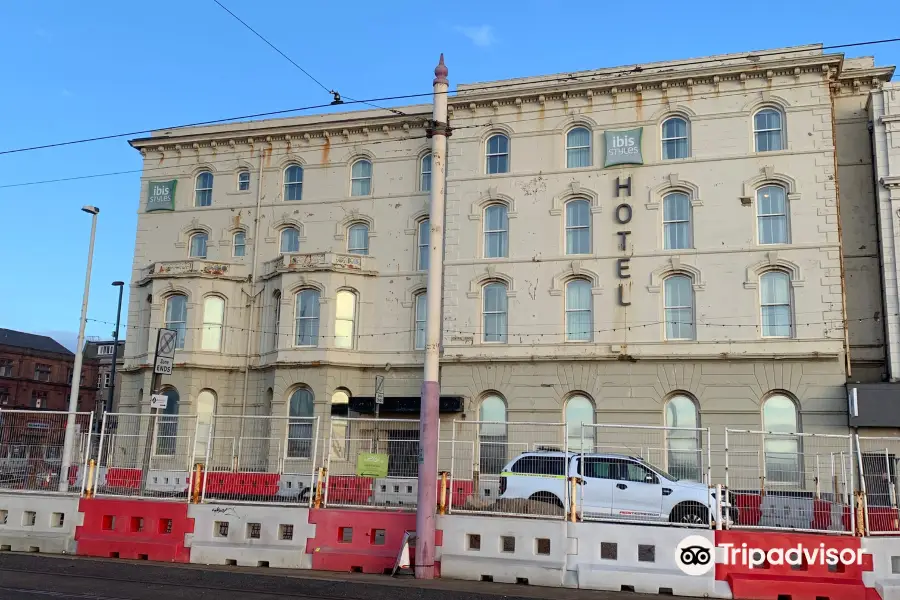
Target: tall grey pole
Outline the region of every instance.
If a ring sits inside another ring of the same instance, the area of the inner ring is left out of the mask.
[[[121,311],[124,282],[120,281],[116,281],[111,284],[119,288],[118,298],[117,317],[114,334],[114,348],[112,357],[110,385],[107,398],[104,409],[104,413],[111,412],[113,408],[114,393],[116,380],[117,352],[118,352],[119,334]]]
[[[424,375],[421,394],[420,415],[420,429],[416,526],[415,576],[420,579],[434,579],[435,512],[437,499],[437,477],[440,385],[439,368],[441,333],[444,238],[444,213],[447,137],[450,133],[447,121],[448,70],[442,53],[433,82],[433,121],[430,133],[432,140],[432,174],[429,222],[429,265],[427,279],[426,333]]]
[[[59,492],[67,492],[69,486],[68,482],[69,468],[72,462],[77,406],[81,380],[81,371],[83,363],[83,347],[88,305],[93,253],[96,231],[98,208],[89,205],[82,207],[82,211],[92,215],[92,219],[88,257],[77,345],[73,369],[73,376],[68,405],[68,412],[63,453],[58,488]]]

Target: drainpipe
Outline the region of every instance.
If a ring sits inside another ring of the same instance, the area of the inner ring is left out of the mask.
[[[852,373],[850,351],[846,296],[846,279],[840,205],[840,189],[838,173],[837,137],[836,125],[835,96],[840,83],[834,79],[829,81],[829,93],[831,105],[831,113],[833,144],[834,148],[833,155],[835,190],[836,201],[838,241],[839,245],[839,259],[841,290],[842,316],[843,322],[845,357],[846,379],[850,378]]]
[[[869,147],[872,153],[872,173],[873,197],[875,205],[879,268],[881,275],[882,293],[880,298],[881,304],[882,326],[884,338],[884,356],[885,360],[884,375],[888,381],[894,380],[895,375],[892,371],[892,353],[890,345],[890,333],[888,327],[888,321],[886,297],[888,288],[885,277],[884,242],[882,232],[881,202],[880,198],[879,183],[876,161],[877,151],[874,134],[874,123],[869,120],[867,127],[870,143]]]
[[[245,355],[245,369],[243,383],[241,417],[245,416],[247,408],[247,398],[249,379],[249,372],[253,334],[253,321],[255,313],[256,296],[255,291],[256,272],[259,244],[260,209],[263,180],[263,171],[265,150],[261,149],[259,153],[259,170],[258,175],[253,243],[253,250],[250,279],[250,302],[247,326],[247,337]],[[240,434],[243,438],[245,419],[241,418]]]

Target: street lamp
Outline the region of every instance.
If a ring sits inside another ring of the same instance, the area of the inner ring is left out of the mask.
[[[118,302],[116,322],[114,333],[114,341],[111,370],[111,377],[108,396],[105,407],[104,413],[111,412],[113,407],[114,392],[116,379],[116,369],[120,322],[124,282],[120,281],[113,281],[112,286],[118,287]]]
[[[99,208],[87,205],[80,210],[92,215],[89,249],[78,337],[74,363],[72,385],[69,398],[67,422],[65,432],[65,439],[58,488],[60,492],[67,492],[69,486],[68,482],[69,468],[71,464],[74,444],[74,433],[78,398],[80,389],[81,373],[83,361],[83,349],[88,303],[93,253]]]

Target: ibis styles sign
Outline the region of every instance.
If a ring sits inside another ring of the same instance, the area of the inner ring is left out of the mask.
[[[641,145],[642,128],[622,131],[608,131],[604,132],[606,151],[604,167],[624,164],[643,164]]]
[[[149,182],[148,187],[148,198],[146,208],[146,212],[159,211],[163,210],[170,211],[175,210],[174,199],[177,180],[171,180],[160,182]]]

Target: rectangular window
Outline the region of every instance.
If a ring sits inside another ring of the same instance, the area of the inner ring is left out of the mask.
[[[666,327],[666,340],[689,340],[694,338],[693,307],[693,289],[692,282],[688,276],[675,275],[667,278],[664,283],[664,295]]]
[[[417,246],[417,269],[421,271],[427,271],[429,267],[430,235],[430,221],[426,219],[419,223],[418,227]]]
[[[338,292],[336,296],[335,331],[335,347],[348,349],[353,347],[355,332],[356,295],[349,291],[343,290]]]
[[[508,212],[506,206],[498,204],[494,204],[486,208],[484,214],[485,219],[484,228],[484,258],[499,258],[508,256]]]
[[[107,389],[110,385],[111,379],[111,373],[109,372],[104,372],[102,375],[102,382],[103,380],[102,387]]]
[[[762,333],[763,337],[790,337],[792,333],[791,299],[790,280],[786,273],[778,272],[767,272],[760,279],[760,290]]]
[[[98,355],[102,356],[105,355],[113,355],[113,345],[102,345],[98,347]]]
[[[11,359],[0,359],[0,376],[7,377],[13,377],[13,368],[14,364]]]
[[[249,191],[250,187],[250,175],[249,171],[241,171],[238,176],[238,191]]]
[[[42,364],[38,363],[35,367],[34,379],[40,381],[49,382],[51,377],[51,366],[46,364]]]
[[[0,387],[0,405],[8,405],[10,401],[9,389],[5,387]]]
[[[508,303],[506,287],[502,284],[494,283],[483,287],[483,312],[484,342],[494,342],[505,343],[507,339],[507,313]]]
[[[222,347],[225,302],[222,298],[215,296],[211,296],[204,299],[203,328],[201,340],[201,349],[211,351],[221,351]]]
[[[295,345],[300,346],[317,346],[318,342],[319,322],[320,298],[319,292],[315,290],[303,290],[297,295],[296,306],[296,336]]]
[[[415,317],[415,350],[421,350],[425,349],[426,339],[426,324],[427,302],[427,293],[422,293],[416,296]]]
[[[675,192],[667,195],[663,200],[664,249],[687,249],[691,247],[691,238],[690,215],[691,211],[690,200],[687,194]]]
[[[789,244],[789,231],[787,203],[784,188],[777,186],[767,186],[757,191],[758,231],[759,244]]]
[[[32,390],[31,404],[32,408],[47,408],[48,392],[44,391]]]

